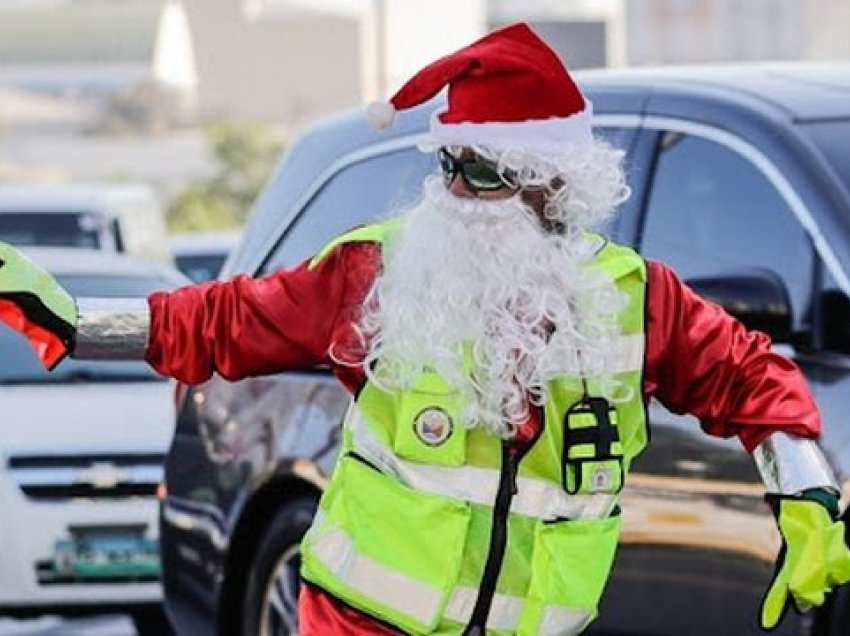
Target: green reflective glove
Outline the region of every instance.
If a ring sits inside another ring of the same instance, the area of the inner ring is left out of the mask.
[[[71,351],[76,330],[77,314],[75,301],[56,281],[53,277],[10,245],[0,242],[0,319],[29,340],[42,362],[48,369],[52,369]]]
[[[760,624],[763,630],[773,630],[778,624],[791,601],[799,612],[822,605],[827,594],[835,587],[850,581],[850,551],[845,540],[845,527],[843,522],[835,520],[829,509],[837,511],[837,501],[833,495],[824,490],[815,490],[798,497],[768,495],[768,500],[774,510],[783,540],[783,545],[779,555],[775,577],[765,596],[761,609]],[[825,498],[832,500],[832,506]]]

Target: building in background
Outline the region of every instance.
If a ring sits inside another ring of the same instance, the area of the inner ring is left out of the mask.
[[[624,47],[626,40],[626,0],[575,0],[568,2],[556,0],[529,0],[519,3],[509,0],[488,0],[487,15],[488,28],[493,28],[521,20],[529,22],[549,43],[559,54],[571,69],[596,68],[611,66],[622,66],[628,63]]]
[[[157,83],[190,95],[195,91],[197,83],[190,30],[183,9],[177,0],[128,0],[124,2],[105,0],[80,0],[75,2],[17,2],[8,7],[0,6],[0,86],[56,95],[104,95],[127,89],[142,83]]]
[[[651,65],[768,60],[833,59],[850,58],[850,40],[847,36],[847,28],[850,23],[850,4],[844,0],[719,0],[642,0],[625,3],[627,30],[627,62],[632,65]]]
[[[389,96],[422,67],[480,37],[485,33],[487,25],[486,1],[482,0],[379,0],[371,0],[364,3],[366,7],[364,17],[368,35],[370,24],[375,37],[365,40],[372,43],[377,54],[373,59],[367,54],[364,59],[364,67],[367,73],[367,81],[364,85],[364,97],[367,101]],[[372,82],[368,79],[373,71]]]
[[[358,103],[361,95],[361,25],[358,17],[317,11],[306,7],[268,6],[257,0],[184,0],[189,19],[198,67],[198,96],[201,116],[205,118],[222,118],[254,119],[293,127],[322,114]]]
[[[482,35],[485,27],[485,0],[418,0],[414,2],[394,0],[183,0],[188,11],[199,71],[199,97],[202,114],[249,117],[294,126],[320,115],[388,95],[424,64]]]
[[[850,24],[850,2],[842,0],[578,0],[567,2],[556,0],[526,0],[522,3],[505,0],[488,0],[488,25],[492,27],[520,19],[528,20],[553,44],[571,68],[615,66],[635,66],[775,60],[850,59],[850,40],[847,36],[847,28]]]

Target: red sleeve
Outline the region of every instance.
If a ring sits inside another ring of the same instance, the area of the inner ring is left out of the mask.
[[[771,340],[761,332],[749,331],[717,305],[703,299],[681,282],[671,269],[657,262],[650,262],[648,268],[647,331],[647,355],[644,387],[647,397],[655,397],[670,410],[677,413],[690,413],[699,418],[707,433],[724,437],[738,435],[749,452],[774,431],[781,429],[798,436],[812,438],[819,436],[821,424],[819,412],[802,373],[792,361],[771,351]]]
[[[241,276],[225,282],[213,282],[190,286],[168,293],[155,293],[149,299],[151,310],[151,328],[146,360],[160,373],[190,384],[206,381],[215,371],[230,381],[257,375],[311,367],[328,361],[328,349],[345,295],[349,249],[344,246],[335,250],[312,270],[306,262],[291,270],[282,270],[260,278]]]

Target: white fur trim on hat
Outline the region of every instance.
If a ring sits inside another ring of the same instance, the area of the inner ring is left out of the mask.
[[[375,101],[368,104],[366,108],[366,116],[372,126],[378,129],[385,129],[390,127],[395,120],[396,110],[395,106],[391,102]]]
[[[468,122],[445,124],[439,120],[440,111],[431,114],[429,138],[422,145],[426,148],[455,145],[464,146],[482,145],[497,148],[516,148],[553,155],[560,154],[572,147],[589,145],[593,143],[592,126],[592,103],[586,99],[586,109],[567,117],[556,117],[540,120],[528,120],[520,122],[494,122],[476,123]]]

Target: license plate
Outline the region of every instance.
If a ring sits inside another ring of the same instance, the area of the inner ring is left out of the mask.
[[[53,568],[57,578],[68,580],[131,579],[157,579],[160,573],[160,562],[157,542],[137,533],[116,531],[75,533],[73,538],[57,541],[54,548]]]

